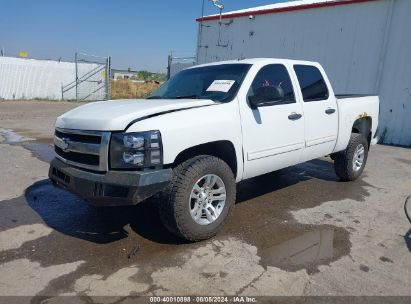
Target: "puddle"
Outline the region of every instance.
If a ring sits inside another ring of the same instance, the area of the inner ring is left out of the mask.
[[[264,266],[273,266],[290,271],[296,271],[300,269],[307,269],[307,272],[310,273],[318,271],[318,266],[327,264],[349,253],[349,234],[342,229],[325,228],[324,228],[303,233],[295,237],[273,246],[261,246],[258,251],[261,258],[261,264]]]
[[[322,265],[326,265],[344,256],[349,254],[351,246],[349,231],[343,228],[330,225],[311,225],[301,224],[295,221],[292,217],[285,214],[277,214],[283,219],[277,219],[270,211],[266,214],[260,210],[255,210],[256,216],[250,218],[251,222],[242,222],[242,228],[237,227],[241,224],[237,223],[244,211],[235,211],[236,220],[231,217],[231,220],[225,228],[223,234],[237,237],[258,248],[258,254],[261,258],[260,263],[265,269],[269,266],[293,272],[304,269],[310,274],[318,271],[318,267]],[[256,217],[261,219],[253,222]]]
[[[11,144],[22,143],[24,137],[18,134],[17,134],[11,130],[10,129],[0,128],[0,133],[4,138],[4,140],[0,143],[3,144]]]
[[[334,237],[334,229],[325,229],[306,233],[282,243],[271,247],[260,250],[261,257],[264,261],[264,264],[274,265],[295,266],[295,267],[308,265],[331,259],[334,255],[334,249],[333,245]]]
[[[146,265],[148,273],[143,275],[149,276],[150,269],[180,265],[185,262],[182,258],[187,252],[204,246],[207,242],[202,242],[194,244],[185,242],[170,234],[159,221],[155,199],[149,200],[136,206],[111,208],[97,208],[89,205],[80,198],[61,189],[53,187],[49,181],[45,180],[28,188],[24,197],[2,202],[0,206],[0,224],[6,230],[22,225],[34,224],[40,220],[55,231],[49,236],[27,243],[18,250],[0,254],[0,258],[7,261],[20,256],[30,257],[31,260],[40,262],[43,267],[82,260],[86,262],[72,278],[91,273],[109,275],[115,270],[135,264]],[[212,241],[225,240],[236,238],[243,242],[257,247],[257,254],[261,258],[259,264],[264,267],[273,266],[289,271],[304,269],[309,273],[318,272],[318,266],[330,263],[349,253],[351,245],[348,231],[334,226],[300,224],[294,221],[288,211],[284,212],[273,204],[273,210],[261,207],[256,198],[247,204],[239,204],[225,227]],[[137,244],[140,250],[131,258],[127,257]],[[253,216],[248,216],[249,208],[253,210]],[[37,249],[31,252],[33,246]],[[60,253],[50,255],[53,252]]]
[[[171,235],[161,224],[158,217],[156,199],[151,199],[133,207],[97,208],[89,205],[78,197],[63,190],[53,187],[49,181],[45,180],[28,187],[24,196],[0,203],[0,228],[5,229],[42,222],[54,230],[50,235],[28,242],[18,249],[0,253],[0,260],[5,262],[24,257],[40,263],[42,267],[79,261],[86,261],[76,272],[57,279],[49,286],[48,290],[67,291],[78,278],[88,274],[98,274],[109,276],[119,269],[138,264],[144,267],[138,279],[150,281],[152,272],[163,267],[183,265],[185,253],[203,247],[208,242],[202,242],[197,244],[187,243]],[[372,186],[362,180],[352,183],[340,183],[335,175],[332,162],[323,159],[310,162],[242,182],[238,186],[237,203],[225,227],[212,241],[222,241],[234,238],[257,248],[257,254],[260,258],[259,264],[265,268],[271,266],[290,271],[306,269],[308,273],[315,273],[320,265],[326,265],[348,254],[351,248],[350,233],[345,229],[329,225],[307,225],[298,223],[292,215],[292,211],[315,207],[329,201],[351,199],[361,203],[369,194],[367,188]],[[23,141],[23,137],[10,130],[0,129],[6,140],[10,144],[20,145],[29,150],[38,158],[48,162],[54,155],[52,146],[36,140]],[[137,244],[140,248],[133,257],[127,258]],[[331,219],[324,214],[324,220],[328,222],[341,220],[336,217]]]
[[[24,129],[15,129],[14,132],[21,136],[23,136],[24,140],[35,140],[40,143],[45,144],[51,145],[55,142],[54,141],[53,137],[49,136],[49,137],[43,135],[39,133]]]
[[[0,144],[17,145],[21,146],[31,152],[33,156],[42,161],[49,163],[54,157],[53,138],[40,137],[39,134],[32,132],[22,130],[14,132],[13,130],[8,129],[0,128],[0,134],[4,137],[4,141],[0,142]]]
[[[45,144],[37,141],[37,140],[33,141],[29,141],[22,144],[23,147],[32,152],[32,155],[38,159],[47,163],[50,163],[53,158],[55,157],[55,154],[53,146],[49,144]]]
[[[300,224],[294,218],[291,212],[316,207],[326,202],[350,199],[361,204],[369,194],[368,188],[373,186],[360,179],[354,183],[344,183],[339,181],[334,172],[333,163],[327,159],[320,159],[244,181],[237,186],[237,203],[227,224],[220,235],[228,235],[237,237],[258,248],[258,253],[261,258],[260,264],[265,267],[274,266],[289,271],[296,271],[300,269],[306,269],[310,273],[318,271],[318,266],[327,264],[349,254],[351,246],[349,230],[337,226],[346,214],[329,219],[326,213],[317,215],[323,218],[325,223],[335,222],[336,226],[323,224],[315,225]]]

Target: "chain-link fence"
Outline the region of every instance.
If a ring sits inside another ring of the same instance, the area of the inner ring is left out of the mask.
[[[173,76],[179,72],[189,67],[196,65],[196,57],[174,57],[173,55],[169,55],[168,58],[167,79],[171,78]]]
[[[110,95],[110,81],[111,59],[110,57],[104,57],[80,53],[75,53],[75,80],[68,84],[62,86],[62,99],[73,99],[73,94],[76,101],[105,100],[109,99]]]

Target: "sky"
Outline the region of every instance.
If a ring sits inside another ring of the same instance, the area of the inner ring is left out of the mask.
[[[67,61],[74,61],[75,51],[102,56],[112,56],[112,68],[126,69],[147,70],[153,72],[166,72],[167,57],[171,50],[178,56],[194,56],[196,51],[197,31],[197,23],[195,19],[201,16],[202,0],[144,0],[0,0],[0,49],[3,48],[6,56],[18,56],[21,51],[27,52],[29,58],[46,59],[59,59]],[[224,12],[285,1],[273,0],[221,0],[225,6]],[[218,13],[218,9],[206,0],[205,15]]]

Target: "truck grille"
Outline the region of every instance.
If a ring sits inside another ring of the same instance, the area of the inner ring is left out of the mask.
[[[108,167],[108,153],[110,136],[110,132],[88,131],[65,129],[56,128],[54,138],[55,150],[57,157],[64,162],[71,165],[96,171],[107,171]]]

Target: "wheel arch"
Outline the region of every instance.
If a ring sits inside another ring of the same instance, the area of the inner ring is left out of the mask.
[[[174,167],[191,158],[201,155],[207,155],[214,156],[221,159],[228,164],[231,169],[233,173],[235,178],[237,177],[238,164],[237,163],[237,156],[234,144],[231,141],[225,140],[210,142],[194,146],[186,149],[180,152],[176,157],[172,165],[170,166]]]
[[[372,118],[369,116],[364,116],[355,120],[352,129],[352,133],[359,134],[363,135],[367,140],[369,148],[371,143],[372,135]]]

